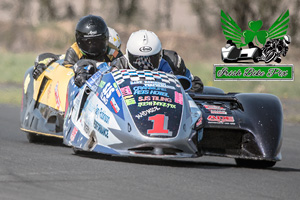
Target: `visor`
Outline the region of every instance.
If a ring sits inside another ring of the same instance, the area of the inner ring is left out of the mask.
[[[83,52],[89,55],[97,56],[100,55],[104,55],[106,52],[108,44],[108,38],[102,36],[99,36],[95,37],[81,37],[78,42],[79,47],[80,47]]]
[[[161,56],[161,52],[158,53],[154,55],[150,56],[142,56],[134,55],[129,52],[128,53],[128,58],[131,65],[138,70],[151,70],[156,69],[159,67]]]

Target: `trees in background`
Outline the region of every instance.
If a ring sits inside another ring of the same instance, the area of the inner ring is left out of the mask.
[[[49,21],[67,19],[72,19],[80,17],[89,13],[102,13],[105,11],[110,24],[116,22],[128,25],[133,24],[142,26],[145,22],[156,30],[163,29],[172,29],[172,16],[181,14],[179,13],[174,13],[174,3],[181,4],[183,0],[161,0],[151,1],[152,8],[150,9],[144,6],[147,0],[67,0],[63,1],[57,0],[1,0],[0,5],[0,13],[4,11],[9,14],[2,14],[1,18],[5,18],[17,19],[22,21],[26,21],[34,25]],[[196,15],[198,19],[198,29],[200,33],[206,36],[211,36],[212,33],[217,36],[222,34],[220,18],[220,10],[222,10],[233,18],[243,30],[248,29],[248,21],[261,19],[263,23],[262,29],[267,30],[281,13],[289,9],[290,11],[289,33],[292,37],[294,42],[300,43],[300,36],[298,40],[300,21],[300,0],[242,0],[186,0],[190,5],[191,11],[191,15]],[[154,17],[150,17],[150,12],[155,13]]]

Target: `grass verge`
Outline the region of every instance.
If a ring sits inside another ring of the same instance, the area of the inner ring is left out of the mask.
[[[284,120],[287,122],[300,123],[300,86],[300,79],[295,78],[295,81],[213,81],[213,67],[214,61],[205,61],[203,62],[187,63],[188,67],[193,74],[201,77],[204,85],[218,87],[222,89],[226,92],[265,93],[270,93],[279,97],[282,102],[284,113]],[[22,84],[24,75],[27,69],[33,64],[36,54],[30,53],[15,54],[1,51],[0,56],[0,103],[17,105],[21,105],[22,91]],[[300,77],[300,72],[295,69],[295,77]]]

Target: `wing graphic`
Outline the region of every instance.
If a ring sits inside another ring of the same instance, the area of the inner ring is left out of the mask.
[[[288,27],[289,17],[289,10],[287,10],[284,14],[282,13],[272,25],[269,29],[268,32],[268,38],[273,39],[282,39],[284,35],[286,35]]]
[[[224,35],[227,40],[231,40],[236,44],[238,48],[247,45],[243,43],[242,38],[243,40],[243,35],[241,29],[233,19],[228,15],[226,15],[221,9],[221,20],[223,32]]]

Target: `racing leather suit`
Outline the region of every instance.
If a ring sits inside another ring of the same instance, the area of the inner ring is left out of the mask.
[[[78,60],[83,59],[90,59],[95,60],[99,62],[111,62],[115,59],[120,57],[123,56],[122,52],[116,47],[112,44],[110,43],[108,44],[107,53],[103,58],[103,56],[99,57],[93,57],[86,55],[82,52],[78,46],[78,45],[76,42],[67,50],[63,64],[66,67],[71,67],[76,64]]]
[[[122,52],[110,42],[108,43],[107,54],[103,57],[90,57],[86,55],[81,51],[76,42],[75,42],[67,51],[65,55],[58,55],[51,53],[45,53],[38,55],[36,59],[34,64],[33,77],[35,79],[37,79],[44,70],[51,64],[57,60],[62,59],[64,59],[63,65],[68,68],[71,67],[80,60],[83,59],[90,59],[95,60],[101,62],[111,62],[115,59],[119,57],[123,56]]]
[[[203,91],[203,83],[199,77],[197,76],[193,76],[190,71],[190,70],[186,68],[184,61],[175,51],[163,49],[163,59],[165,59],[169,64],[172,69],[173,73],[176,75],[180,75],[185,76],[191,80],[192,82],[192,88],[189,90],[192,92],[202,93]]]

